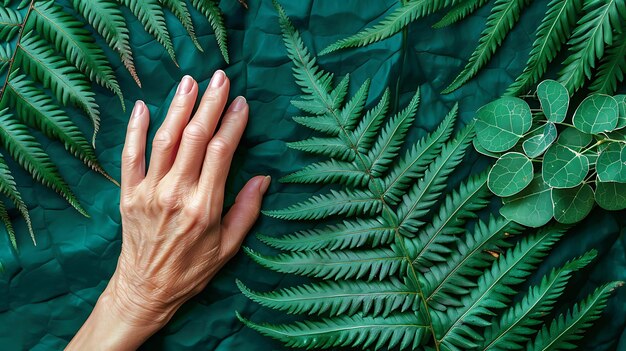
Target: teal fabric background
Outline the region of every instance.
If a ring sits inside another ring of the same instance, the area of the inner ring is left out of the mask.
[[[86,318],[114,270],[120,246],[119,188],[92,172],[66,153],[61,145],[41,139],[92,218],[83,218],[53,192],[33,182],[25,172],[17,171],[16,177],[29,204],[38,240],[36,247],[30,242],[22,220],[17,220],[19,252],[12,251],[6,235],[0,235],[0,261],[4,267],[0,282],[0,350],[58,350],[64,347]],[[258,174],[270,174],[276,179],[311,162],[311,156],[286,149],[285,142],[304,138],[310,133],[289,119],[298,112],[289,103],[298,93],[282,41],[275,11],[270,0],[249,0],[250,9],[246,11],[234,0],[223,0],[232,63],[225,67],[207,21],[194,11],[194,20],[205,54],[196,51],[182,27],[171,15],[167,22],[172,32],[180,67],[173,64],[162,47],[151,38],[136,21],[129,21],[136,63],[144,88],[140,90],[112,55],[128,107],[137,99],[144,99],[151,111],[151,136],[164,117],[177,83],[184,74],[192,74],[205,88],[214,69],[224,68],[232,81],[231,96],[246,95],[251,107],[250,122],[234,163],[227,189],[229,204],[247,179]],[[351,73],[353,93],[366,78],[372,78],[371,100],[379,97],[386,86],[391,86],[396,108],[404,106],[417,86],[422,88],[422,103],[410,139],[414,139],[433,129],[455,102],[459,101],[462,120],[469,121],[478,107],[499,95],[522,69],[531,45],[534,31],[545,10],[548,0],[536,0],[501,49],[479,76],[454,94],[443,96],[438,94],[458,73],[474,48],[490,6],[460,24],[444,30],[430,29],[436,18],[422,20],[410,26],[407,33],[365,48],[344,51],[319,58],[321,66],[339,76]],[[240,294],[234,283],[236,277],[255,289],[266,290],[289,285],[292,279],[260,268],[241,254],[231,261],[202,293],[183,306],[170,323],[144,346],[144,350],[281,350],[280,345],[242,326],[235,318],[235,309],[256,321],[279,321],[286,318],[250,302]],[[573,229],[547,260],[540,273],[591,248],[599,249],[599,257],[590,268],[576,276],[566,297],[570,302],[582,297],[598,284],[609,280],[626,279],[626,213],[608,213],[596,210],[586,221]],[[313,52],[374,22],[397,6],[398,0],[297,0],[282,0],[285,9]],[[106,170],[119,179],[120,157],[129,111],[123,112],[116,97],[96,87],[102,114],[102,125],[97,144],[98,156]],[[618,291],[598,326],[590,331],[584,341],[585,350],[626,350],[626,288]],[[319,191],[321,187],[284,185],[274,181],[265,200],[264,208],[280,208]],[[291,231],[297,225],[262,217],[253,231],[276,235]],[[485,165],[485,161],[470,157],[459,177]],[[251,234],[245,244],[261,252],[270,252]],[[76,120],[89,132],[89,121],[77,115]]]

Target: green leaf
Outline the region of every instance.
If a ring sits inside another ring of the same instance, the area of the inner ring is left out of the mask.
[[[9,239],[14,249],[17,249],[17,244],[15,232],[14,228],[12,224],[11,219],[6,209],[4,202],[0,200],[0,219],[6,228]],[[0,269],[2,269],[2,266],[0,266]]]
[[[368,173],[360,170],[354,162],[337,161],[332,159],[328,161],[324,161],[312,164],[300,170],[281,178],[281,182],[292,183],[344,183],[348,185],[364,185],[369,179]]]
[[[436,23],[431,27],[438,29],[451,25],[465,18],[487,3],[489,0],[468,0],[459,2],[458,2],[450,8],[450,10]]]
[[[535,39],[526,65],[522,73],[511,86],[507,89],[506,94],[512,96],[520,95],[530,91],[532,86],[534,86],[546,72],[549,63],[552,62],[561,49],[562,45],[570,35],[572,29],[575,25],[577,14],[582,6],[582,0],[551,0],[548,5],[548,9],[537,30]]]
[[[548,122],[545,126],[542,133],[531,137],[524,141],[522,145],[525,153],[531,158],[535,158],[539,156],[545,152],[554,142],[557,138],[557,129],[554,123]]]
[[[617,129],[621,129],[625,127],[626,127],[626,95],[618,95],[614,96],[614,98],[618,103],[619,116],[618,121],[616,128]]]
[[[497,49],[502,43],[510,31],[519,19],[522,10],[531,0],[496,0],[489,16],[487,19],[486,26],[481,35],[478,46],[472,54],[467,64],[463,70],[445,90],[441,93],[446,94],[450,93],[459,88],[476,75],[480,69],[484,67],[489,61]]]
[[[602,132],[611,131],[616,128],[619,114],[619,107],[616,100],[612,97],[607,95],[596,94],[585,98],[576,110],[573,117],[572,122],[577,129],[585,133],[594,134]]]
[[[376,137],[385,118],[389,107],[389,89],[387,88],[383,94],[378,104],[374,108],[367,112],[353,132],[355,142],[354,144],[359,152],[364,152],[368,151],[376,140]],[[318,128],[313,128],[318,130]]]
[[[545,182],[550,186],[556,188],[569,188],[574,187],[582,183],[589,171],[589,161],[587,157],[575,150],[557,143],[551,146],[546,152],[543,158],[543,162],[542,175]]]
[[[32,226],[32,222],[26,205],[22,198],[21,193],[18,191],[17,186],[9,168],[2,154],[0,154],[0,193],[1,193],[11,200],[15,207],[21,214],[25,221],[33,243],[36,245],[35,235]],[[2,213],[2,220],[7,228],[13,247],[17,249],[17,245],[15,239],[15,234],[7,213],[6,216]],[[6,213],[4,207],[4,203],[0,200],[0,204]]]
[[[626,4],[621,0],[608,0],[604,1],[586,0],[583,10],[585,14],[582,18],[578,20],[577,25],[568,41],[569,51],[563,64],[563,68],[559,73],[559,81],[567,88],[570,93],[576,92],[583,84],[586,78],[591,78],[591,73],[596,64],[597,59],[600,59],[604,54],[605,44],[610,44],[614,41],[612,27],[617,26],[621,21],[620,16],[626,19]]]
[[[0,41],[7,42],[11,41],[17,33],[18,33],[23,21],[21,13],[10,8],[4,7],[0,7]]]
[[[598,93],[613,94],[618,88],[619,83],[624,80],[624,75],[626,72],[626,31],[622,30],[617,32],[612,45],[607,50],[605,55],[602,60],[594,81],[589,89]]]
[[[227,33],[222,12],[216,2],[212,0],[191,0],[192,5],[202,13],[208,20],[215,34],[217,43],[221,53],[226,63],[229,64],[229,57],[227,47]]]
[[[581,339],[583,331],[591,327],[593,321],[599,318],[607,303],[609,296],[614,290],[623,285],[623,282],[613,282],[604,285],[597,289],[584,300],[576,304],[573,308],[558,316],[547,326],[543,327],[532,343],[527,344],[527,351],[566,350],[576,349],[576,345],[573,342]]]
[[[511,197],[503,199],[504,205],[499,212],[508,219],[529,227],[539,227],[544,225],[552,219],[554,212],[552,197],[552,189],[549,185],[545,183],[540,175],[536,175],[528,187],[521,192]]]
[[[416,0],[405,3],[392,12],[377,24],[372,27],[367,28],[356,34],[347,38],[339,40],[321,51],[319,54],[324,55],[342,49],[352,47],[359,47],[383,40],[392,36],[399,32],[410,23],[419,18],[424,17],[442,8],[449,6],[455,2],[454,0]]]
[[[199,51],[203,52],[202,48],[196,37],[195,30],[189,11],[187,7],[186,1],[174,0],[158,0],[161,4],[169,9],[179,20],[187,32],[191,40],[194,45]]]
[[[136,71],[130,43],[129,32],[121,8],[117,2],[99,1],[72,0],[72,5],[91,25],[105,40],[110,47],[119,54],[122,62],[137,84],[141,87],[141,83]]]
[[[578,222],[585,218],[591,211],[595,202],[593,189],[587,184],[582,184],[576,187],[565,189],[553,189],[552,194],[554,205],[554,216],[557,221],[564,224],[573,224]]]
[[[85,29],[83,23],[64,11],[60,5],[56,5],[54,1],[35,2],[25,29],[26,31],[34,29],[54,45],[57,51],[64,54],[68,62],[72,63],[91,80],[95,80],[99,84],[110,90],[118,96],[123,107],[124,107],[123,95],[112,68],[103,50],[94,42],[92,33]]]
[[[346,314],[353,315],[360,312],[364,315],[381,316],[386,317],[393,311],[404,312],[408,310],[415,310],[419,309],[420,300],[417,292],[413,291],[396,279],[368,282],[347,280],[335,282],[329,281],[298,286],[264,293],[254,292],[237,280],[237,285],[244,295],[264,306],[292,314],[326,315],[335,316]]]
[[[593,140],[592,135],[582,132],[575,128],[567,127],[560,134],[556,142],[558,144],[575,150],[580,151],[587,147]]]
[[[521,153],[513,152],[509,152],[499,158],[489,172],[488,185],[491,191],[498,196],[502,197],[506,197],[514,195],[522,191],[525,187],[529,185],[533,178],[533,166],[531,160]]]
[[[485,156],[498,159],[501,156],[497,153],[491,152],[485,149],[480,143],[477,138],[473,138],[472,144],[477,152]]]
[[[596,168],[598,180],[602,182],[613,182],[626,183],[626,144],[614,142],[610,142],[606,148],[601,151],[597,161]]]
[[[595,198],[596,202],[602,209],[615,211],[626,209],[626,184],[614,182],[601,182],[596,180],[596,185]]]
[[[558,123],[563,122],[566,116],[569,105],[569,94],[566,88],[561,84],[553,80],[545,80],[538,85],[537,90],[537,95],[543,111],[549,122],[553,122]]]
[[[5,110],[0,111],[0,141],[5,148],[18,163],[32,175],[34,179],[51,188],[61,195],[80,213],[87,217],[89,217],[59,173],[56,167],[50,158],[44,151],[41,146],[31,134],[26,126],[16,121],[14,117]]]
[[[4,46],[0,45],[0,73],[1,75],[10,64],[12,57],[13,53],[13,49],[11,47],[8,43]]]
[[[400,350],[408,349],[413,350],[417,348],[426,334],[429,326],[416,320],[414,313],[396,314],[385,317],[369,317],[358,314],[351,316],[343,316],[315,321],[297,322],[285,325],[257,324],[247,320],[237,313],[237,317],[246,325],[264,335],[270,336],[283,342],[287,347],[302,348],[329,348],[333,345],[375,350],[396,348]]]
[[[137,17],[144,27],[146,31],[155,37],[158,42],[162,44],[176,65],[177,65],[175,51],[166,24],[162,6],[160,5],[158,0],[118,0],[130,9],[133,14]]]
[[[481,146],[491,152],[502,152],[511,149],[523,136],[530,128],[532,124],[532,115],[529,106],[525,101],[518,98],[510,97],[503,97],[488,104],[480,108],[477,112],[476,119],[476,137]]]

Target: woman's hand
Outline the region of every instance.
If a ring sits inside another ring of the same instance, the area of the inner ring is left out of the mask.
[[[129,122],[122,158],[122,176],[120,206],[123,232],[122,249],[116,270],[88,320],[67,348],[74,350],[133,350],[165,324],[185,301],[201,291],[222,266],[237,252],[245,236],[259,215],[262,197],[269,185],[269,177],[260,176],[252,178],[241,191],[231,209],[222,217],[225,184],[233,155],[245,128],[248,116],[248,105],[243,97],[236,98],[225,113],[219,129],[217,125],[225,107],[229,89],[229,81],[223,71],[216,71],[196,112],[190,119],[198,93],[198,85],[190,76],[184,77],[171,104],[166,118],[154,137],[149,169],[145,170],[146,135],[149,122],[149,111],[142,101],[136,103]]]

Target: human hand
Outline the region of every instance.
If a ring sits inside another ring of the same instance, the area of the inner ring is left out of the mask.
[[[185,301],[201,291],[222,266],[237,252],[245,236],[258,216],[263,195],[269,186],[270,178],[262,176],[253,177],[239,193],[232,208],[222,217],[225,184],[233,155],[247,123],[248,105],[243,97],[236,98],[225,113],[220,126],[216,131],[217,125],[225,106],[230,83],[223,71],[216,71],[194,116],[190,119],[198,92],[198,85],[190,76],[184,77],[170,106],[167,116],[154,137],[149,167],[146,174],[145,167],[146,134],[149,122],[149,111],[142,101],[137,102],[130,118],[122,158],[122,175],[120,205],[123,233],[121,254],[114,274],[88,320],[67,349],[94,349],[83,342],[94,336],[89,323],[95,327],[99,320],[108,319],[108,324],[118,322],[123,326],[120,335],[136,334],[130,343],[126,337],[123,346],[109,345],[107,349],[134,349],[165,324]],[[99,310],[106,310],[106,317]]]

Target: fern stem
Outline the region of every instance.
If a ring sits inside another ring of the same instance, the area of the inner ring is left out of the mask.
[[[22,38],[25,26],[29,18],[30,14],[34,7],[34,1],[36,0],[31,0],[26,14],[22,23],[20,27],[19,33],[16,42],[16,47],[12,54],[6,76],[2,87],[0,90],[0,102],[3,101],[4,95],[10,76],[11,76],[13,64],[15,60],[16,55],[20,46],[20,42]]]

